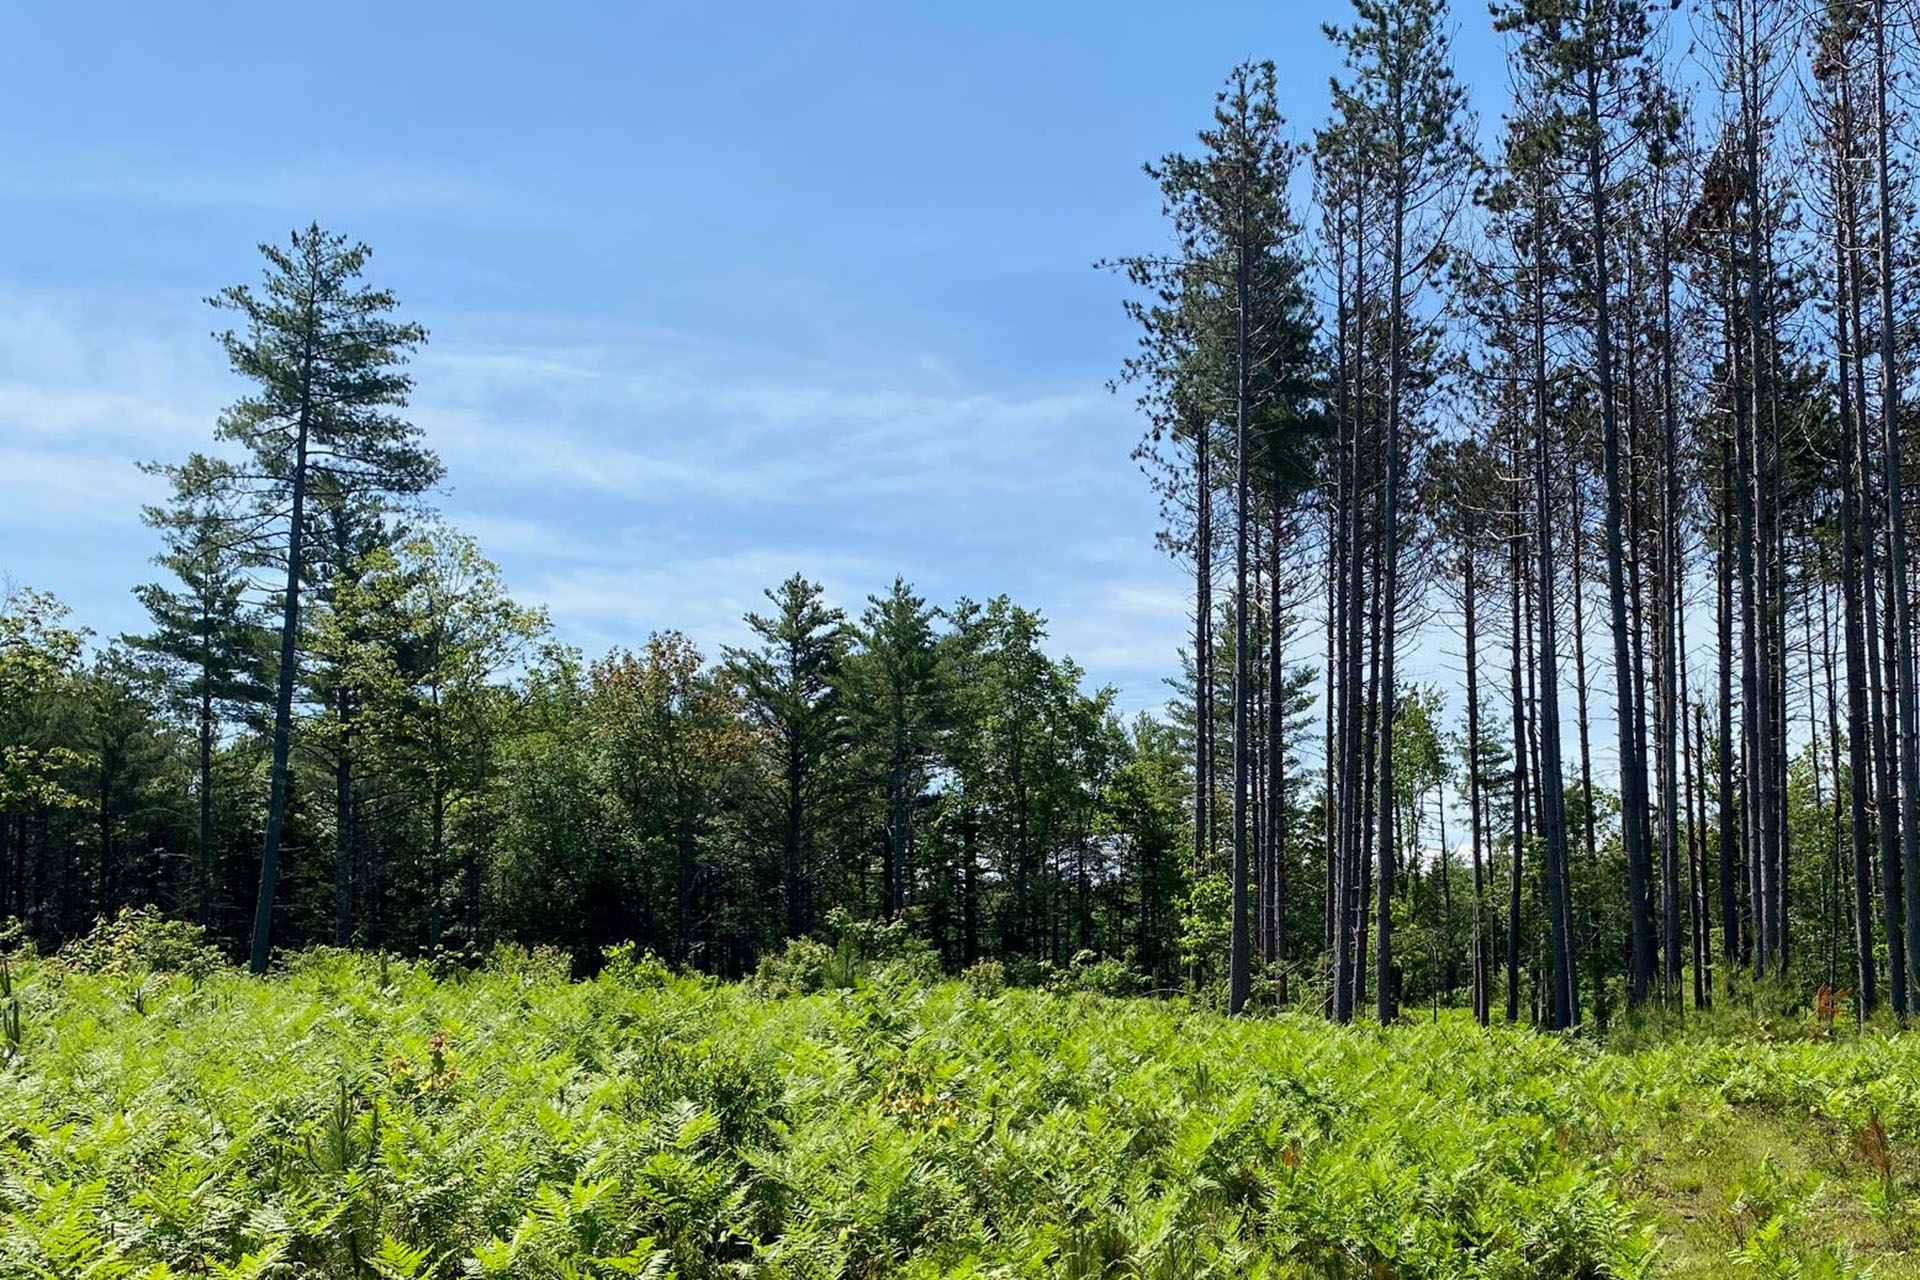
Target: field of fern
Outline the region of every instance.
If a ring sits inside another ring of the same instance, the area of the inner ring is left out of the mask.
[[[624,954],[591,982],[569,982],[551,960],[509,953],[472,972],[340,953],[301,954],[265,981],[194,956],[162,966],[112,946],[49,960],[14,957],[0,1001],[0,1277],[347,1277],[1315,1276],[1918,1275],[1910,1198],[1920,1197],[1920,1040],[1755,1024],[1748,1034],[1655,1038],[1632,1050],[1465,1022],[1337,1029],[1306,1015],[1231,1020],[1182,1003],[1002,987],[988,974],[953,982],[886,965],[813,992],[678,976]]]

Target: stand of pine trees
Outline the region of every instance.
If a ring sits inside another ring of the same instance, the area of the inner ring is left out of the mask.
[[[1236,68],[1197,154],[1151,165],[1174,236],[1166,254],[1124,260],[1142,342],[1122,371],[1149,423],[1138,454],[1164,500],[1163,546],[1193,566],[1195,623],[1183,727],[1193,774],[1191,869],[1285,924],[1276,946],[1233,934],[1233,955],[1267,959],[1339,1021],[1369,1005],[1385,1020],[1414,992],[1560,1028],[1608,1015],[1617,1002],[1703,1005],[1746,981],[1850,990],[1863,1019],[1885,1002],[1905,1017],[1920,952],[1920,772],[1907,513],[1919,351],[1909,86],[1920,41],[1911,10],[1877,0],[1828,0],[1806,7],[1714,0],[1694,15],[1622,0],[1512,0],[1493,6],[1513,96],[1485,135],[1450,64],[1454,20],[1443,0],[1354,0],[1351,25],[1326,29],[1346,62],[1311,148],[1310,193],[1281,143],[1249,146],[1240,103],[1250,91],[1271,116],[1271,66]],[[1232,198],[1262,165],[1280,211],[1254,219],[1293,276],[1247,276],[1248,220]],[[1288,703],[1269,721],[1246,713],[1282,686],[1320,702],[1303,769]],[[1425,774],[1401,740],[1430,705],[1445,719],[1438,768]],[[1250,581],[1238,545],[1248,521],[1269,560]],[[1246,808],[1276,815],[1242,828]]]

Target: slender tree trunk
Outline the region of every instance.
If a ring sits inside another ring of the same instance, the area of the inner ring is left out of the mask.
[[[1268,717],[1267,860],[1270,882],[1262,886],[1267,903],[1266,926],[1268,937],[1267,957],[1276,963],[1277,1004],[1288,1003],[1287,948],[1286,935],[1288,880],[1285,858],[1286,811],[1286,704],[1278,517],[1276,513],[1268,544],[1268,573],[1269,657],[1267,707]]]
[[[1681,979],[1678,760],[1678,738],[1685,726],[1676,723],[1680,698],[1677,675],[1680,658],[1676,635],[1685,607],[1680,593],[1684,579],[1679,542],[1679,490],[1678,420],[1672,301],[1673,280],[1670,235],[1663,210],[1660,259],[1662,323],[1661,344],[1662,441],[1661,560],[1658,595],[1660,602],[1660,684],[1659,745],[1661,753],[1661,832],[1663,883],[1663,926],[1664,978],[1676,1004]]]
[[[1602,119],[1598,70],[1588,70],[1586,92],[1589,133],[1586,158],[1591,235],[1597,396],[1602,420],[1606,551],[1613,634],[1618,733],[1622,780],[1622,831],[1627,863],[1630,929],[1629,1001],[1636,1004],[1645,1001],[1654,966],[1645,830],[1647,803],[1642,745],[1634,729],[1640,720],[1635,702],[1635,671],[1631,656],[1622,542],[1623,507],[1620,436],[1614,386],[1609,254],[1610,229],[1607,190],[1599,130]]]
[[[1243,190],[1240,200],[1235,290],[1236,302],[1235,373],[1235,624],[1232,907],[1229,988],[1229,1012],[1236,1015],[1244,1009],[1250,990],[1250,948],[1248,910],[1248,804],[1250,784],[1250,673],[1248,649],[1250,474],[1249,370],[1250,236]],[[1241,174],[1243,186],[1249,175]]]
[[[1489,1019],[1487,958],[1483,927],[1483,902],[1484,898],[1482,853],[1484,834],[1482,822],[1482,792],[1480,770],[1480,721],[1477,638],[1475,562],[1471,549],[1463,555],[1465,654],[1467,701],[1467,769],[1470,811],[1472,892],[1471,917],[1472,949],[1472,1010],[1477,1021],[1484,1027]]]
[[[1880,409],[1888,524],[1888,561],[1891,580],[1890,605],[1894,629],[1895,684],[1898,712],[1904,895],[1904,938],[1909,988],[1920,983],[1920,909],[1920,697],[1915,690],[1915,662],[1906,543],[1905,498],[1902,476],[1899,412],[1900,385],[1896,360],[1895,336],[1898,320],[1893,301],[1893,279],[1896,268],[1891,186],[1888,24],[1886,0],[1874,0],[1875,153],[1878,242]]]
[[[1377,835],[1380,861],[1376,925],[1376,1015],[1383,1025],[1398,1017],[1392,938],[1392,905],[1396,857],[1393,818],[1394,805],[1393,744],[1397,702],[1395,651],[1397,640],[1400,476],[1404,275],[1405,190],[1396,179],[1392,217],[1389,283],[1388,388],[1384,458],[1383,537],[1380,597],[1382,618],[1380,646],[1382,672],[1379,685],[1378,781],[1379,809]]]
[[[1554,576],[1546,366],[1546,294],[1544,237],[1538,237],[1533,276],[1533,375],[1537,579],[1541,602],[1538,610],[1539,642],[1539,731],[1541,766],[1539,780],[1548,892],[1551,985],[1548,1020],[1549,1029],[1565,1029],[1573,1024],[1578,1001],[1572,963],[1571,900],[1560,741],[1556,609],[1553,598]]]
[[[199,710],[198,743],[199,794],[198,799],[199,818],[197,852],[197,922],[203,930],[212,926],[215,888],[214,884],[211,783],[213,747],[216,729],[211,686],[211,675],[203,665],[201,676],[202,685]],[[0,855],[4,855],[6,840],[5,828],[0,827]]]
[[[1582,821],[1586,866],[1597,871],[1599,861],[1594,793],[1589,706],[1589,688],[1585,650],[1585,591],[1583,567],[1586,555],[1584,486],[1578,464],[1570,462],[1572,529],[1572,591],[1577,731],[1580,759]],[[1597,1023],[1604,1029],[1608,1021],[1606,948],[1603,944],[1597,903],[1587,902],[1584,921],[1586,947],[1590,955],[1594,1014]]]
[[[1838,397],[1844,455],[1839,469],[1841,482],[1843,624],[1846,673],[1850,830],[1853,873],[1857,1008],[1863,1023],[1877,1006],[1871,895],[1872,867],[1868,825],[1869,728],[1868,671],[1863,625],[1868,605],[1863,598],[1864,560],[1859,500],[1863,477],[1859,471],[1866,455],[1861,447],[1859,411],[1852,394],[1855,333],[1851,332],[1851,276],[1845,257],[1851,247],[1836,235]],[[1853,222],[1846,212],[1853,205],[1844,188],[1845,178],[1836,179],[1843,235]]]
[[[1339,891],[1337,895],[1333,1016],[1338,1023],[1352,1021],[1359,981],[1359,924],[1364,908],[1361,861],[1365,782],[1364,743],[1365,690],[1363,676],[1364,557],[1362,551],[1361,435],[1365,414],[1364,234],[1358,217],[1361,207],[1356,196],[1356,215],[1352,225],[1355,245],[1355,278],[1349,308],[1348,328],[1351,340],[1347,379],[1349,419],[1345,455],[1346,483],[1343,514],[1346,587],[1343,594],[1345,617],[1342,702],[1343,738],[1341,746],[1341,818],[1338,830]]]
[[[1510,595],[1510,694],[1513,724],[1513,789],[1508,908],[1506,924],[1506,1018],[1511,1024],[1519,1019],[1519,967],[1523,879],[1527,839],[1528,777],[1527,761],[1528,749],[1523,673],[1523,648],[1528,631],[1523,622],[1521,598],[1524,567],[1521,484],[1522,451],[1519,440],[1520,428],[1516,422],[1511,443],[1511,474],[1515,477],[1508,544]]]
[[[1770,402],[1769,357],[1764,343],[1772,308],[1766,303],[1762,253],[1766,230],[1759,171],[1759,102],[1757,49],[1749,54],[1745,42],[1758,39],[1750,24],[1741,52],[1741,108],[1749,217],[1746,312],[1749,359],[1748,426],[1751,438],[1747,453],[1751,493],[1743,559],[1749,578],[1749,636],[1746,653],[1752,668],[1747,687],[1752,701],[1751,729],[1755,784],[1750,809],[1753,822],[1754,911],[1757,930],[1754,967],[1760,974],[1779,961],[1781,889],[1779,883],[1781,838],[1777,778],[1773,645],[1774,609],[1768,532],[1771,506],[1770,457],[1765,411]]]
[[[1328,515],[1327,597],[1329,604],[1326,614],[1322,712],[1323,744],[1322,846],[1325,860],[1322,927],[1327,947],[1329,994],[1322,1013],[1332,1016],[1331,983],[1335,968],[1334,956],[1338,943],[1335,912],[1337,867],[1338,781],[1337,765],[1336,702],[1342,696],[1337,675],[1337,655],[1336,636],[1339,630],[1341,566],[1337,532],[1339,494],[1336,490],[1335,507]]]
[[[1844,805],[1841,793],[1840,762],[1840,737],[1838,721],[1837,677],[1833,637],[1831,592],[1823,583],[1818,590],[1821,603],[1821,658],[1826,680],[1827,746],[1833,782],[1833,824],[1829,844],[1828,893],[1829,897],[1828,986],[1837,987],[1840,981],[1839,958],[1842,945],[1841,923],[1842,911],[1842,872]],[[1812,657],[1809,653],[1810,682]],[[1843,529],[1843,542],[1848,533]]]
[[[269,799],[261,872],[249,966],[254,974],[265,974],[270,959],[272,915],[277,884],[288,790],[292,707],[297,671],[299,610],[303,560],[308,438],[313,354],[310,349],[302,362],[302,403],[296,422],[287,569],[275,703]]]
[[[1700,857],[1700,876],[1698,930],[1695,950],[1700,974],[1699,985],[1701,1008],[1711,1008],[1713,1000],[1712,964],[1713,954],[1710,936],[1710,912],[1707,883],[1706,833],[1708,824],[1705,780],[1707,767],[1705,706],[1701,704],[1695,704],[1694,728],[1697,772],[1700,782],[1695,811]]]
[[[1734,522],[1731,509],[1735,479],[1733,456],[1737,422],[1722,450],[1719,514],[1720,535],[1717,558],[1717,610],[1718,707],[1717,780],[1719,889],[1724,967],[1730,983],[1739,955],[1739,929],[1736,890],[1733,747],[1733,681],[1732,677],[1733,627]],[[1735,347],[1729,323],[1727,338],[1727,355],[1732,356]]]
[[[335,890],[336,946],[347,947],[352,938],[351,892],[354,850],[352,756],[353,721],[350,689],[343,677],[336,692],[336,709],[339,721],[337,749],[335,759]],[[439,869],[437,859],[434,864],[436,874]]]
[[[1196,876],[1209,865],[1212,846],[1211,812],[1213,771],[1212,674],[1212,492],[1210,432],[1205,414],[1195,414],[1192,421],[1196,449],[1195,620],[1195,755],[1192,868]]]

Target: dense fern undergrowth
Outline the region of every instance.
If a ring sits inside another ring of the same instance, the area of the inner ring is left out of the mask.
[[[1920,1040],[1758,1024],[1738,1037],[1678,1034],[1632,1051],[1444,1016],[1436,1023],[1337,1028],[1305,1014],[1231,1019],[1180,1002],[1003,987],[991,969],[947,982],[912,964],[850,966],[806,950],[747,985],[670,974],[649,958],[621,952],[594,981],[575,982],[549,957],[506,951],[471,972],[341,952],[297,953],[265,980],[223,966],[184,935],[112,935],[54,958],[12,957],[0,999],[0,1277],[343,1277],[1318,1276],[1909,1275],[1911,1146],[1920,1141]]]

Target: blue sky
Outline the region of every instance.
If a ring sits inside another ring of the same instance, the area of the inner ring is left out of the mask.
[[[1188,145],[1228,67],[1246,55],[1278,60],[1290,119],[1303,137],[1321,117],[1333,59],[1318,26],[1346,9],[1338,3],[682,5],[416,3],[18,5],[0,47],[0,575],[57,592],[102,634],[141,624],[128,588],[154,575],[138,505],[158,495],[134,461],[176,458],[208,442],[214,415],[239,392],[211,340],[206,294],[257,275],[255,243],[313,219],[374,246],[370,275],[431,330],[412,411],[449,467],[441,509],[501,564],[517,597],[549,606],[560,636],[593,651],[679,626],[710,650],[741,638],[738,618],[764,587],[799,569],[851,610],[900,572],[937,603],[1004,592],[1048,615],[1054,640],[1135,708],[1158,704],[1186,624],[1186,578],[1154,549],[1155,504],[1128,453],[1139,431],[1127,401],[1104,388],[1132,341],[1119,282],[1089,268],[1095,259],[1165,244],[1143,160]],[[1461,6],[1463,75],[1491,65],[1483,6]]]

